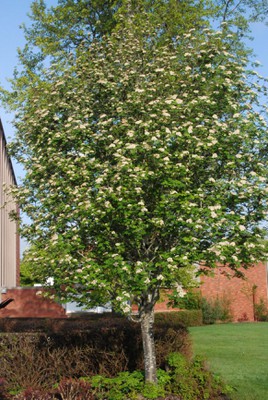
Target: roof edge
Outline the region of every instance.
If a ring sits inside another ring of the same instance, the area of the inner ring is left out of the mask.
[[[5,150],[6,150],[6,154],[10,168],[14,181],[14,182],[17,187],[17,181],[15,173],[12,162],[11,158],[8,153],[7,148],[7,142],[3,127],[2,122],[0,117],[0,136],[2,136]]]

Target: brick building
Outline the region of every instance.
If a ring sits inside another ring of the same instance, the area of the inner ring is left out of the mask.
[[[254,321],[255,317],[254,312],[254,305],[260,304],[260,302],[264,302],[265,305],[268,306],[268,265],[266,261],[262,263],[259,263],[248,269],[243,271],[245,276],[244,279],[233,277],[231,271],[224,267],[220,267],[214,270],[213,276],[203,276],[201,279],[200,289],[203,296],[208,299],[214,299],[218,298],[229,303],[232,313],[234,321]]]
[[[244,279],[240,278],[232,277],[233,273],[231,270],[225,267],[221,267],[215,268],[210,276],[201,276],[199,288],[197,290],[201,292],[202,296],[211,301],[218,299],[229,306],[234,322],[255,321],[254,306],[263,301],[263,304],[268,308],[268,265],[265,261],[263,263],[259,263],[250,268],[243,270],[244,274]],[[155,308],[156,312],[172,311],[172,309],[168,308],[165,300],[157,304]]]
[[[2,124],[0,119],[0,296],[9,288],[19,285],[19,238],[17,226],[17,222],[10,219],[9,214],[12,211],[18,212],[17,206],[13,199],[5,192],[3,185],[9,186],[16,185],[16,180],[11,161],[7,153],[6,144],[6,139],[4,133]]]

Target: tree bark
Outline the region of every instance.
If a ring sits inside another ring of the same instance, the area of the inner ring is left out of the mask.
[[[143,347],[144,358],[145,374],[145,382],[157,383],[156,368],[156,362],[155,347],[153,330],[154,322],[154,313],[153,308],[149,310],[144,310],[141,316],[141,328]]]

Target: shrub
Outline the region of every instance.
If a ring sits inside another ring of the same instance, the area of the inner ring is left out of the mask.
[[[195,326],[199,326],[203,324],[202,310],[200,309],[190,309],[192,310],[187,310],[175,311],[159,313],[155,314],[155,321],[156,325],[161,326],[169,326],[174,328],[175,329],[183,324],[185,326],[190,327]]]
[[[126,398],[126,396],[130,398],[134,398],[141,392],[144,385],[144,375],[139,371],[135,371],[131,373],[129,372],[124,372],[120,373],[117,377],[112,378],[106,377],[99,375],[95,376],[90,380],[96,399],[121,400]]]
[[[150,399],[155,399],[166,395],[165,387],[170,379],[168,373],[160,369],[157,372],[158,381],[157,385],[144,382],[144,374],[138,370],[131,373],[127,372],[122,373],[114,378],[109,378],[101,376],[94,376],[91,381],[96,399],[102,400],[103,399],[109,400]]]
[[[0,399],[3,400],[7,400],[11,399],[11,397],[8,392],[7,388],[7,384],[5,379],[1,378],[0,379]]]
[[[202,296],[200,291],[198,290],[189,290],[185,295],[184,297],[180,298],[179,302],[179,306],[184,309],[191,310],[200,310],[202,307]]]
[[[2,334],[0,336],[0,354],[1,358],[0,369],[0,373],[5,379],[9,388],[16,391],[16,390],[29,387],[39,387],[45,384],[47,377],[48,379],[48,386],[51,384],[50,373],[47,363],[45,361],[44,354],[46,351],[46,346],[42,347],[41,342],[45,342],[38,335]]]
[[[94,400],[95,398],[92,392],[92,389],[90,383],[82,380],[68,379],[62,379],[56,390],[57,399],[64,400]]]
[[[268,321],[268,311],[267,304],[262,297],[259,302],[259,303],[254,304],[254,317],[256,321]]]
[[[182,298],[180,300],[179,306],[188,310],[202,310],[202,320],[204,324],[212,324],[217,321],[228,322],[232,321],[231,302],[228,296],[224,295],[220,297],[218,296],[214,299],[208,299],[202,296],[200,291],[194,290],[190,291]],[[192,320],[188,321],[186,315],[186,324],[190,324]],[[189,326],[195,326],[193,325],[186,325]]]
[[[197,400],[204,399],[214,400],[222,398],[223,394],[227,400],[227,396],[232,390],[224,384],[219,378],[214,376],[206,367],[204,360],[198,357],[194,358],[191,362],[178,353],[174,353],[169,355],[167,362],[170,369],[169,373],[171,379],[165,389],[170,393],[180,395],[181,400]]]
[[[170,400],[212,400],[229,399],[228,394],[230,390],[220,379],[209,372],[203,360],[199,358],[190,360],[179,353],[171,353],[167,358],[165,366],[167,368],[157,370],[158,383],[155,385],[144,382],[144,375],[142,371],[122,372],[114,377],[108,377],[100,375],[78,379],[70,378],[66,378],[62,379],[55,389],[47,391],[29,388],[12,398],[15,400],[121,400],[151,400],[155,399]],[[3,397],[5,400],[10,398]]]
[[[19,394],[14,397],[14,400],[55,400],[54,394],[44,391],[36,389],[30,388],[28,388]]]
[[[86,331],[82,332],[77,330],[71,331],[62,330],[58,333],[18,333],[0,334],[0,354],[1,358],[0,369],[0,375],[6,380],[9,390],[19,390],[29,387],[38,388],[49,388],[56,382],[60,381],[62,377],[69,378],[76,378],[101,374],[112,377],[123,371],[143,370],[143,354],[140,328],[138,324],[132,324],[121,318],[114,321],[96,321],[96,326],[92,326]],[[179,351],[188,356],[191,356],[191,345],[187,329],[180,325],[175,329],[165,326],[156,326],[155,333],[155,342],[157,354],[157,366],[162,367],[165,363],[165,359],[170,352]]]
[[[232,320],[231,303],[229,299],[225,296],[221,297],[217,297],[214,299],[207,299],[203,297],[202,300],[201,304],[203,317],[203,323],[206,324],[212,324],[218,321],[227,322],[233,321]]]
[[[230,391],[219,378],[213,376],[207,369],[203,360],[199,358],[190,361],[182,355],[178,353],[173,353],[168,356],[166,367],[166,371],[159,368],[157,372],[158,380],[158,385],[144,383],[144,378],[142,373],[137,371],[130,373],[122,373],[114,378],[109,378],[101,376],[95,376],[90,380],[94,394],[98,400],[130,400],[138,399],[142,400],[155,399],[168,399],[191,400],[199,400],[203,399],[218,400],[224,395],[226,400],[228,399],[227,395]]]

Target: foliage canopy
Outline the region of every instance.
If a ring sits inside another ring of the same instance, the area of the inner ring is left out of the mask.
[[[123,29],[101,42],[93,42],[90,49],[82,45],[77,49],[76,56],[55,64],[45,72],[45,79],[36,79],[32,86],[27,88],[27,101],[20,105],[17,123],[18,135],[13,147],[15,153],[27,170],[24,186],[18,193],[21,209],[30,216],[33,222],[23,233],[35,244],[33,262],[43,278],[54,276],[56,289],[61,289],[63,282],[68,296],[80,294],[83,304],[93,300],[92,290],[96,293],[97,301],[112,301],[119,306],[131,300],[141,305],[149,293],[157,300],[159,287],[174,287],[177,283],[187,285],[189,278],[188,270],[198,263],[213,267],[218,262],[229,265],[235,270],[242,264],[251,264],[262,255],[264,246],[259,241],[263,234],[259,224],[265,218],[267,190],[266,186],[267,129],[265,121],[253,107],[261,87],[249,81],[249,73],[244,70],[247,60],[238,59],[228,52],[228,46],[221,33],[204,30],[203,35],[195,35],[195,30],[160,45],[150,26],[138,37],[130,20],[130,28]]]
[[[103,36],[107,26],[102,24],[100,32],[88,40],[81,34],[71,53],[67,52],[68,40],[47,42],[39,57],[50,55],[55,62],[45,69],[26,53],[23,73],[13,81],[13,92],[8,96],[9,104],[16,109],[17,136],[12,146],[14,156],[25,166],[26,174],[22,187],[12,189],[22,209],[31,218],[32,224],[22,226],[22,232],[33,245],[27,257],[40,281],[44,282],[53,275],[55,290],[61,300],[76,300],[87,306],[111,302],[114,308],[127,314],[131,313],[131,303],[137,303],[144,341],[146,380],[155,381],[156,375],[152,337],[153,311],[161,288],[171,289],[174,299],[182,294],[182,288],[193,285],[196,266],[214,268],[218,263],[227,264],[239,275],[241,266],[249,266],[266,256],[266,249],[261,240],[266,234],[260,225],[267,216],[267,150],[268,140],[265,108],[258,99],[266,94],[265,84],[256,72],[248,70],[247,53],[233,46],[238,37],[223,23],[221,31],[209,30],[204,22],[204,16],[197,8],[180,27],[176,36],[169,24],[157,23],[145,6],[156,7],[158,17],[166,13],[165,1],[148,1],[135,4],[122,2],[122,15],[116,13],[117,25],[113,32]],[[180,2],[181,8],[194,6],[194,2]],[[108,14],[116,4],[106,1]],[[55,51],[49,47],[52,43],[64,49]],[[183,21],[183,11],[175,21]],[[62,0],[63,5],[74,3]],[[179,2],[169,1],[170,6]]]
[[[28,26],[22,25],[27,45],[18,53],[24,70],[37,71],[46,60],[57,59],[65,56],[76,48],[82,41],[90,45],[93,40],[100,39],[105,35],[110,34],[113,30],[122,25],[121,15],[131,14],[138,26],[143,23],[145,13],[154,25],[161,25],[162,35],[174,36],[185,32],[189,29],[207,25],[210,21],[217,27],[223,22],[228,22],[229,26],[237,36],[232,38],[233,44],[240,51],[245,50],[240,39],[249,35],[252,23],[266,20],[268,12],[268,0],[185,0],[181,1],[173,0],[63,0],[55,1],[55,6],[47,7],[45,0],[34,0],[32,3],[30,16],[32,24]]]

